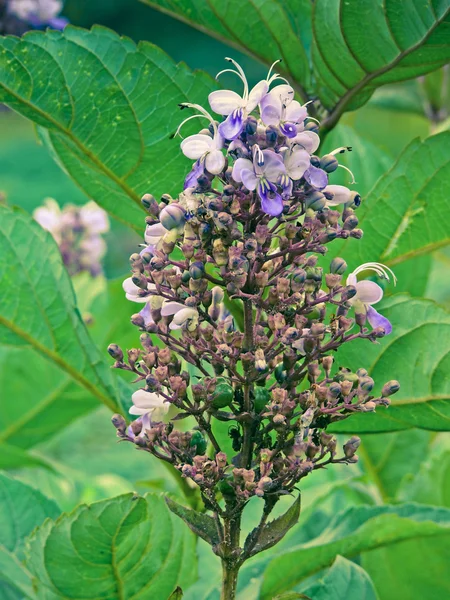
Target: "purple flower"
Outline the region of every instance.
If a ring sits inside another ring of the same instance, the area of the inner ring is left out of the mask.
[[[322,190],[327,186],[328,182],[328,177],[327,173],[323,170],[317,167],[310,165],[308,169],[305,171],[304,176],[305,180],[313,187],[318,190]]]
[[[275,62],[270,69],[266,80],[260,81],[250,92],[246,77],[244,72],[240,65],[231,58],[226,58],[226,60],[232,63],[237,69],[226,69],[217,74],[216,79],[223,73],[230,72],[235,74],[242,80],[244,87],[244,91],[242,96],[231,90],[220,90],[212,92],[208,97],[211,108],[216,113],[227,117],[227,119],[219,125],[219,132],[226,140],[233,140],[237,138],[243,130],[245,121],[250,113],[256,108],[268,91],[271,83],[277,79],[282,79],[279,75],[275,73],[271,75],[273,67],[278,61]]]
[[[301,179],[310,164],[310,157],[307,151],[298,147],[289,148],[282,151],[285,169],[286,172],[280,175],[279,183],[283,189],[283,198],[289,199],[292,194],[293,182]]]
[[[283,201],[281,195],[278,193],[276,183],[280,182],[280,177],[286,173],[286,171],[282,156],[269,149],[261,151],[259,147],[255,144],[254,148],[253,161],[244,158],[240,158],[235,162],[232,173],[233,180],[243,184],[247,189],[252,191],[256,189],[261,201],[261,206],[264,212],[272,216],[278,216],[283,210]]]
[[[59,0],[10,0],[8,7],[9,12],[30,25],[34,28],[43,28],[49,26],[55,29],[62,30],[67,24],[69,20],[59,16],[63,6],[63,2]]]
[[[294,99],[294,91],[292,87],[288,85],[278,85],[265,95],[260,102],[261,119],[266,126],[275,126],[279,127],[282,134],[289,138],[294,138],[297,134],[298,126],[302,125],[307,116],[307,109]]]
[[[361,265],[347,276],[347,285],[355,286],[357,294],[348,301],[356,308],[365,310],[367,318],[372,328],[380,327],[384,329],[386,336],[392,332],[392,326],[388,319],[377,312],[372,305],[378,303],[383,297],[383,290],[379,285],[372,281],[363,280],[358,282],[357,276],[360,272],[367,271],[373,271],[381,278],[389,280],[391,275],[395,286],[396,280],[395,274],[387,266],[374,262],[369,262]]]

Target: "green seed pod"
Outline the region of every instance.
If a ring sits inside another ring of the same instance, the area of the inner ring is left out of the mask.
[[[233,401],[234,397],[234,391],[232,387],[225,378],[218,378],[214,394],[212,405],[215,408],[223,408],[229,405]]]
[[[220,492],[225,496],[233,496],[235,495],[235,491],[233,487],[229,484],[227,480],[226,479],[220,481],[217,486]]]
[[[196,447],[196,453],[199,455],[204,455],[206,451],[207,445],[207,443],[204,437],[200,431],[195,431],[192,436],[191,440],[190,441],[190,447]]]
[[[254,406],[256,412],[258,413],[262,412],[265,408],[270,399],[270,394],[269,390],[260,387],[256,387],[255,391]]]
[[[287,374],[284,368],[283,364],[280,364],[275,368],[274,373],[275,377],[278,383],[283,383],[285,382],[287,378]]]

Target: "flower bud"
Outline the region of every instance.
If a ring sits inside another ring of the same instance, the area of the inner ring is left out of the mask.
[[[336,257],[331,261],[330,266],[330,273],[337,274],[341,275],[344,274],[347,269],[347,263],[343,259],[339,257]]]
[[[346,443],[343,447],[344,453],[346,458],[353,458],[361,442],[360,438],[356,436],[352,436]]]
[[[218,467],[218,468],[223,469],[226,467],[227,463],[227,457],[226,453],[222,452],[218,452],[220,453],[217,453],[215,459],[216,459],[216,463]]]
[[[170,204],[161,210],[159,217],[160,222],[167,230],[178,229],[184,224],[185,220],[185,211],[183,207],[178,203],[175,202]]]
[[[205,271],[204,265],[202,262],[196,261],[190,265],[189,270],[190,277],[194,280],[198,280],[202,278],[204,274],[204,269]]]
[[[123,352],[120,347],[116,344],[110,344],[107,349],[108,352],[112,358],[119,362],[122,362],[123,358]]]
[[[159,212],[159,208],[158,204],[156,200],[152,194],[146,194],[141,198],[141,202],[145,209],[149,212],[154,216],[158,216]]]
[[[395,380],[391,380],[384,385],[382,389],[382,396],[385,397],[392,395],[398,392],[400,388],[400,386],[399,382]]]
[[[326,205],[327,201],[325,197],[322,193],[318,191],[314,191],[307,196],[305,200],[305,207],[315,211],[319,211],[323,209]]]
[[[113,425],[117,430],[120,433],[125,433],[126,427],[126,422],[123,416],[119,414],[114,414],[112,418],[111,419]]]
[[[328,154],[323,156],[320,160],[320,167],[328,173],[334,172],[334,171],[338,168],[339,164],[337,160],[333,154]]]
[[[353,215],[348,216],[345,220],[343,227],[344,230],[350,231],[356,228],[359,222],[357,216],[353,214]]]

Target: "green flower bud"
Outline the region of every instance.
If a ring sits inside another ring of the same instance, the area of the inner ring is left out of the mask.
[[[234,391],[232,386],[228,382],[225,378],[218,378],[213,396],[212,406],[217,409],[222,408],[229,406],[234,399]]]
[[[192,436],[191,440],[190,441],[190,447],[196,447],[196,454],[199,455],[204,455],[206,451],[207,446],[207,442],[204,437],[200,431],[195,431]]]
[[[265,408],[270,399],[270,394],[269,390],[260,387],[256,387],[255,390],[254,407],[256,412],[258,413],[262,412]]]

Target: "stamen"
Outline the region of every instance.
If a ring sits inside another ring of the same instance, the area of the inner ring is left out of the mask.
[[[256,144],[253,146],[254,154],[254,158],[256,158],[259,167],[264,165],[264,156],[258,144]]]
[[[355,178],[354,175],[350,169],[344,165],[338,164],[338,167],[342,168],[347,171],[351,175],[352,179],[353,180],[349,183],[352,184],[356,184]]]
[[[267,76],[266,81],[270,81],[271,74],[273,69],[275,65],[283,61],[281,60],[283,59],[279,59],[274,62],[273,63],[270,68]]]
[[[245,74],[242,68],[237,62],[232,59],[228,57],[224,59],[232,63],[236,68],[238,72],[238,74],[242,80],[244,84],[244,93],[243,98],[247,101],[249,92],[248,83]]]
[[[389,274],[391,274],[394,285],[396,285],[397,279],[393,271],[387,266],[380,263],[374,262],[368,262],[370,263],[365,263],[361,265],[354,270],[353,273],[355,276],[362,272],[366,270],[370,270],[375,272],[380,278],[385,279],[390,282]]]
[[[212,116],[201,106],[197,104],[187,103],[183,103],[179,105],[182,108],[192,108],[199,111],[201,114],[192,115],[184,120],[178,127],[175,133],[170,137],[173,138],[180,134],[179,133],[181,129],[184,124],[192,119],[197,118],[207,118],[213,127],[215,137],[217,133],[217,127],[215,122]]]
[[[342,154],[346,152],[347,151],[351,152],[352,151],[352,147],[341,147],[337,148],[328,154],[332,155],[341,154]]]

